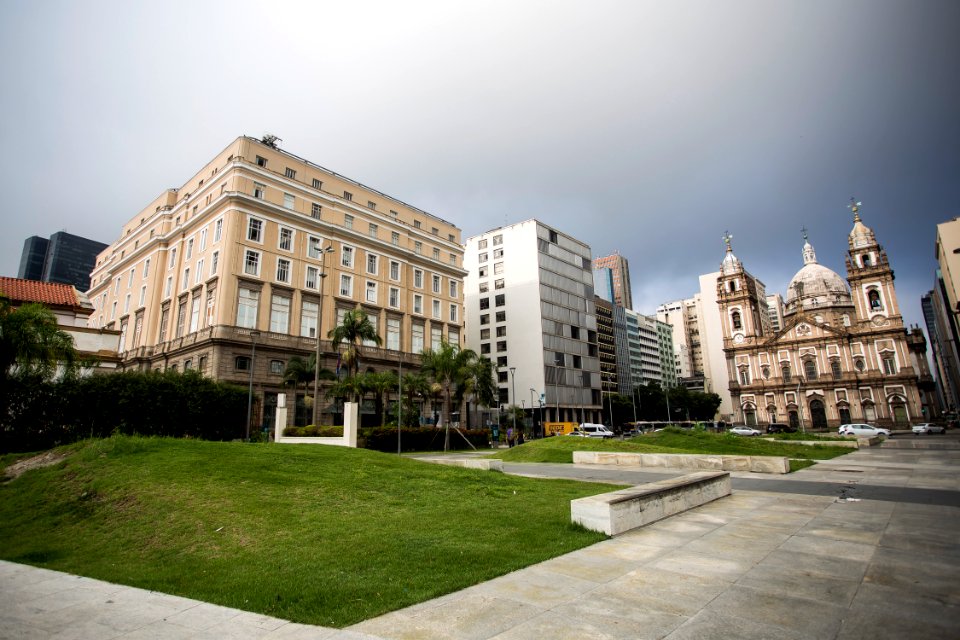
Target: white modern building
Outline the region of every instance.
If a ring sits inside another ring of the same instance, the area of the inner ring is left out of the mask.
[[[538,406],[543,398],[543,421],[599,422],[601,418],[601,384],[591,251],[589,246],[534,219],[498,228],[467,239],[463,264],[468,273],[465,281],[466,344],[478,353],[493,360],[497,368],[501,405]]]

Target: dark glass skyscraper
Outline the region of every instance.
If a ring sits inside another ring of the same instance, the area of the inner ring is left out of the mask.
[[[17,278],[69,284],[84,292],[90,288],[90,275],[95,265],[96,256],[109,245],[63,232],[57,232],[51,236],[49,240],[36,236],[30,237],[25,241]]]

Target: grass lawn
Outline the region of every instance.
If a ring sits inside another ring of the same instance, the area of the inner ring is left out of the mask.
[[[71,444],[71,455],[58,465],[34,470],[0,485],[0,558],[192,598],[305,623],[339,627],[438,596],[602,540],[606,536],[571,525],[569,500],[620,487],[568,481],[534,479],[428,464],[388,454],[320,445],[249,444],[127,437]],[[13,463],[15,456],[3,456],[3,464]]]
[[[573,450],[650,453],[674,453],[785,456],[798,461],[808,461],[833,458],[855,450],[839,447],[798,445],[783,441],[771,441],[758,438],[680,429],[668,429],[663,431],[645,434],[621,441],[617,439],[606,440],[564,436],[557,436],[529,442],[521,446],[499,451],[490,456],[513,462],[540,462],[571,463]],[[803,462],[791,466],[791,470],[808,466],[813,462]]]

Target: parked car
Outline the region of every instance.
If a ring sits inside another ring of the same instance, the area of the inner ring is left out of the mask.
[[[942,434],[946,432],[945,426],[928,423],[923,423],[912,426],[912,432],[916,434],[925,434],[929,435],[935,433]]]
[[[869,424],[856,423],[840,425],[839,434],[843,436],[851,436],[864,437],[879,436],[890,437],[890,431],[887,429],[875,427]]]
[[[799,428],[787,424],[777,423],[772,423],[767,426],[766,431],[768,434],[779,433],[790,433],[797,432]]]
[[[730,429],[729,432],[736,435],[747,436],[758,436],[762,434],[759,430],[749,427],[741,426],[737,426]]]

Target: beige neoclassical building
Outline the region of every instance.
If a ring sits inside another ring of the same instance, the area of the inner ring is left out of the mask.
[[[790,282],[784,304],[782,325],[778,331],[771,327],[765,293],[733,253],[729,239],[716,286],[735,419],[753,426],[782,421],[807,428],[835,428],[843,423],[862,422],[885,426],[905,426],[930,414],[926,390],[932,381],[925,356],[926,343],[921,333],[904,327],[888,257],[871,230],[860,220],[858,204],[853,203],[854,225],[849,235],[845,278],[818,262],[813,246],[806,240],[802,251],[803,265]]]
[[[238,137],[180,187],[167,190],[124,225],[119,238],[97,257],[89,296],[95,308],[89,325],[118,329],[124,369],[195,369],[213,378],[247,384],[252,365],[256,395],[265,403],[255,422],[270,420],[278,392],[284,391],[283,372],[292,356],[308,357],[321,334],[321,366],[335,369],[338,357],[325,337],[346,312],[360,304],[368,313],[383,341],[382,348],[366,347],[362,369],[418,365],[421,349],[439,345],[441,339],[461,345],[463,318],[463,252],[460,229],[442,219],[280,149],[274,137]]]

